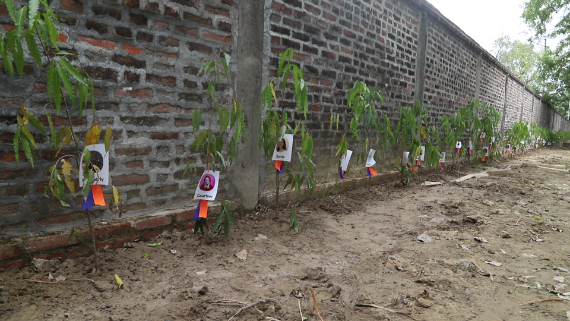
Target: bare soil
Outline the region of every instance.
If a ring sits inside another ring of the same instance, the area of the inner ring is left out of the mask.
[[[156,239],[130,243],[134,247],[99,253],[100,271],[92,273],[92,256],[36,269],[32,266],[0,272],[0,320],[21,320],[274,320],[320,320],[315,308],[315,301],[323,320],[548,320],[568,320],[569,301],[559,298],[570,291],[569,194],[568,173],[541,168],[521,167],[511,175],[473,178],[460,183],[450,183],[453,179],[489,168],[464,166],[458,170],[424,174],[405,187],[392,184],[367,187],[337,195],[329,195],[295,205],[301,227],[298,233],[289,229],[288,209],[277,220],[272,210],[235,216],[239,226],[232,229],[229,239],[216,238],[212,241],[190,231],[164,233]],[[570,164],[570,151],[565,149],[544,149],[489,165],[499,169],[522,162]],[[67,280],[54,283],[37,283],[32,280],[48,281],[50,273],[55,278],[63,275]],[[443,182],[442,186],[424,187],[419,184],[425,180]],[[125,286],[119,290],[114,278],[115,273],[122,278]],[[244,250],[248,253],[245,261],[235,255]],[[146,244],[161,241],[162,246],[150,247]]]

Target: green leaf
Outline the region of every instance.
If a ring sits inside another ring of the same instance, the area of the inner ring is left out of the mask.
[[[20,8],[16,11],[16,19],[14,20],[15,24],[15,29],[18,40],[21,38],[23,31],[25,26],[24,26],[26,19],[28,8],[29,7],[25,6]]]
[[[299,230],[299,225],[297,215],[293,207],[290,210],[290,228],[296,231],[297,233]]]
[[[42,64],[41,55],[38,48],[33,32],[31,29],[29,29],[25,31],[25,39],[30,53],[34,59],[37,64],[41,66]]]
[[[201,111],[197,109],[194,109],[192,113],[192,122],[193,130],[196,131],[199,129],[201,122]]]
[[[221,136],[217,136],[216,139],[215,144],[216,142],[216,147],[215,151],[219,153],[221,153],[223,149],[223,138]],[[214,152],[213,150],[212,152]]]
[[[105,143],[105,151],[107,152],[109,151],[111,136],[112,138],[112,130],[110,125],[108,125],[106,129],[104,141]]]
[[[36,116],[30,113],[29,116],[29,121],[32,126],[38,130],[43,134],[47,136],[47,133],[44,127],[41,123]]]
[[[24,55],[22,45],[20,40],[19,39],[12,45],[11,45],[9,49],[11,50],[16,68],[21,78],[22,76],[23,78],[24,60]]]
[[[58,60],[60,63],[67,71],[72,76],[80,83],[84,85],[86,84],[84,77],[80,75],[76,68],[71,65],[67,60],[62,57],[58,57]]]
[[[5,1],[7,8],[9,14],[13,21],[16,21],[16,16],[14,12],[14,1],[12,0],[5,0]]]
[[[67,92],[67,93],[71,99],[73,107],[75,104],[75,98],[73,87],[70,82],[69,77],[67,73],[61,66],[62,65],[57,65],[57,70],[59,74],[59,76],[62,81]]]
[[[37,20],[37,16],[39,5],[39,0],[30,0],[28,5],[29,9],[29,24],[31,25]]]
[[[13,139],[14,155],[17,162],[19,165],[19,149],[20,133],[20,129],[18,128],[15,133]]]
[[[208,136],[209,132],[210,131],[206,130],[202,132],[201,132],[195,140],[193,144],[192,143],[192,147],[198,150],[199,146],[202,146],[205,142]]]

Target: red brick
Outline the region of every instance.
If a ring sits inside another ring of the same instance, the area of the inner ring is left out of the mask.
[[[196,28],[189,28],[182,26],[176,26],[175,28],[175,32],[178,32],[183,34],[188,35],[195,37],[198,35],[198,29]]]
[[[91,38],[85,37],[81,37],[81,35],[78,39],[82,41],[86,42],[94,46],[100,47],[108,49],[113,50],[116,48],[116,43],[111,41],[103,40],[99,40]]]
[[[2,24],[1,27],[2,30],[7,31],[11,31],[15,29],[15,25],[11,24]]]
[[[136,235],[132,236],[129,236],[118,239],[117,238],[116,244],[116,248],[123,248],[124,244],[127,243],[131,242],[139,237]]]
[[[8,13],[7,7],[5,3],[0,3],[0,16],[4,17],[8,17],[9,15],[9,11]]]
[[[169,17],[171,17],[178,20],[179,18],[180,20],[180,15],[174,9],[170,7],[165,5],[164,8],[164,16]]]
[[[231,43],[231,36],[229,35],[223,36],[207,31],[202,32],[202,34],[204,38],[219,42],[230,43]]]
[[[110,249],[114,249],[114,240],[110,240],[112,241],[106,241],[97,243],[96,245],[96,249],[98,250],[104,248]]]
[[[159,104],[152,107],[152,111],[158,113],[178,113],[180,112],[180,108],[166,104]]]
[[[179,40],[175,38],[172,37],[160,36],[158,41],[161,46],[175,47],[179,46]]]
[[[0,99],[0,108],[19,108],[23,103],[23,99],[21,98],[8,98],[6,99]]]
[[[131,222],[124,222],[120,223],[103,226],[97,227],[93,229],[93,233],[97,239],[101,240],[102,239],[107,239],[127,234],[130,230],[131,226]]]
[[[0,245],[0,261],[16,257],[20,255],[20,251],[18,246],[16,245]]]
[[[233,4],[233,0],[221,0],[221,2],[230,6],[234,5]]]
[[[127,146],[129,147],[119,148],[115,147],[115,156],[139,156],[148,154],[152,151],[152,147],[143,147]]]
[[[38,224],[43,225],[47,225],[62,224],[67,223],[73,221],[81,220],[86,218],[86,213],[82,211],[83,212],[77,212],[69,214],[55,216],[46,218],[42,218],[36,221]],[[38,185],[38,192],[40,192],[40,187]],[[47,183],[43,183],[43,185],[47,185]],[[42,192],[43,192],[43,188],[42,186],[41,191]],[[78,184],[75,185],[78,186]]]
[[[150,218],[139,221],[135,224],[135,228],[138,230],[150,229],[155,227],[167,225],[171,223],[172,221],[172,216],[168,215],[169,216],[163,216]]]
[[[175,126],[178,127],[190,126],[192,124],[192,120],[190,119],[175,119]]]
[[[19,209],[19,203],[14,203],[12,204],[0,206],[0,217],[3,215],[7,215],[14,214],[18,213]]]
[[[138,160],[140,161],[132,161],[125,164],[125,167],[131,169],[142,169],[144,165],[143,162],[143,161]]]
[[[16,161],[14,152],[0,152],[0,161],[3,162],[14,162]],[[22,151],[21,151],[18,153],[19,157],[19,161],[22,162],[27,162],[27,159],[24,152]]]
[[[123,47],[123,49],[127,52],[131,54],[138,55],[142,53],[142,50],[130,45],[126,44],[124,44]]]
[[[169,28],[169,24],[164,22],[162,22],[158,21],[160,22],[155,22],[154,24],[154,28],[156,29],[167,30]]]
[[[152,133],[151,135],[151,139],[154,140],[177,140],[179,134],[177,133]]]
[[[43,83],[35,83],[34,86],[34,92],[47,92],[47,84]]]
[[[76,246],[70,249],[67,253],[69,258],[75,259],[79,257],[89,256],[92,252],[92,246],[85,246],[79,245],[81,246]]]
[[[1,195],[4,197],[22,197],[27,195],[28,193],[28,186],[26,185],[10,185],[12,186],[7,186],[2,189],[2,191]]]
[[[162,53],[162,56],[168,58],[174,59],[178,59],[178,55],[174,54],[166,53]]]
[[[226,17],[230,17],[230,12],[227,10],[218,8],[214,8],[207,5],[205,7],[206,11],[213,13],[217,15],[221,15]]]
[[[176,216],[176,220],[177,222],[189,220],[189,219],[193,218],[195,210],[196,209],[192,209],[192,210],[185,211],[177,213]]]
[[[133,8],[139,8],[140,2],[139,4],[139,0],[123,0],[122,3],[124,5]]]
[[[33,256],[33,258],[39,259],[50,260],[56,258],[61,262],[63,262],[64,261],[66,257],[66,253],[64,252],[55,252],[57,253],[52,253],[48,254]]]
[[[158,230],[156,231],[148,231],[143,233],[142,236],[144,239],[149,240],[153,239],[162,234],[162,231]]]
[[[0,269],[7,269],[13,266],[20,268],[24,265],[24,261],[20,260],[19,261],[15,261],[0,265]]]
[[[29,252],[34,252],[46,250],[78,244],[79,240],[74,236],[69,240],[69,234],[65,234],[63,235],[54,235],[45,237],[41,237],[29,240],[24,243],[25,246],[29,248]]]
[[[35,174],[35,170],[33,169],[18,169],[16,170],[0,170],[0,181],[2,181],[17,178],[33,176]],[[1,215],[1,210],[0,213]]]
[[[176,83],[176,78],[172,76],[169,76],[163,77],[151,74],[147,74],[146,77],[146,81],[156,83],[162,85],[171,87],[175,87]]]
[[[132,185],[144,184],[149,182],[150,181],[148,175],[134,174],[127,174],[129,175],[124,175],[114,176],[112,179],[113,185],[117,186]]]
[[[120,90],[116,90],[114,94],[116,95],[114,96],[120,96],[124,97],[125,96],[129,96],[137,98],[153,98],[152,89],[137,89],[139,90],[126,91]]]
[[[76,12],[81,13],[83,12],[83,8],[81,3],[79,1],[71,0],[61,0],[61,6],[63,9]]]
[[[57,41],[62,42],[67,42],[68,38],[68,36],[62,33],[59,33],[57,39],[56,37]]]
[[[165,194],[167,193],[171,193],[179,190],[179,185],[177,184],[172,184],[174,185],[169,185],[157,187],[148,188],[146,191],[148,197]]]

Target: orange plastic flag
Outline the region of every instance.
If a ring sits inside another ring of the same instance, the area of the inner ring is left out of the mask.
[[[102,185],[91,185],[92,195],[93,193],[94,204],[100,206],[106,206],[106,204],[104,196],[102,189]]]
[[[199,217],[202,218],[207,218],[208,212],[208,201],[206,200],[200,200],[200,208]]]

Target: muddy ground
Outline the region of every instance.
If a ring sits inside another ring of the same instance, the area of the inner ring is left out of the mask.
[[[275,221],[273,211],[237,215],[238,227],[232,229],[229,239],[218,238],[208,245],[204,238],[189,231],[165,233],[156,240],[132,242],[133,247],[99,254],[101,270],[95,274],[91,272],[92,258],[81,258],[37,270],[32,266],[0,272],[0,320],[152,320],[302,320],[301,315],[309,320],[320,320],[315,309],[312,291],[323,320],[569,320],[570,302],[559,297],[570,291],[570,225],[569,173],[541,168],[523,167],[513,170],[513,175],[475,178],[457,184],[449,181],[467,174],[483,171],[483,167],[464,166],[455,172],[432,173],[413,180],[411,187],[396,186],[392,183],[307,201],[296,207],[300,223],[298,234],[288,228],[288,214]],[[492,164],[496,169],[523,162],[570,164],[570,149],[544,149]],[[30,280],[47,280],[50,273],[55,278],[63,275],[67,280],[56,283],[37,283]],[[444,185],[432,187],[419,186],[423,180],[442,181]],[[113,274],[122,277],[124,288],[118,289]],[[248,253],[244,261],[235,255],[244,250]],[[158,240],[164,243],[158,247],[146,246]]]

